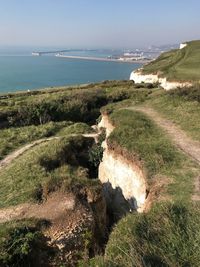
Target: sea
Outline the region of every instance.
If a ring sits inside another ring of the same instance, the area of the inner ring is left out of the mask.
[[[129,79],[131,72],[142,65],[138,63],[131,63],[99,61],[76,59],[72,59],[57,57],[53,54],[38,56],[32,56],[32,51],[52,51],[50,47],[43,48],[9,47],[0,47],[0,93],[13,92],[17,91],[32,90],[50,87],[56,87],[68,85],[76,85],[88,83],[99,82],[106,80],[120,80]],[[70,49],[64,54],[69,55],[99,57],[104,57],[116,55],[123,51],[111,50],[100,49],[92,50],[82,49],[76,50]],[[61,49],[54,49],[53,51]]]

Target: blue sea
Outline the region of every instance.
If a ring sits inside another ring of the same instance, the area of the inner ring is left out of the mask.
[[[32,56],[31,52],[37,49],[23,48],[0,48],[0,93],[11,92],[25,90],[30,90],[50,87],[88,83],[95,82],[99,82],[105,80],[117,80],[128,79],[132,70],[139,68],[142,65],[138,63],[125,63],[96,61],[75,59],[60,58],[53,55],[37,56]],[[72,50],[65,54],[73,55],[103,57],[120,53],[120,51],[105,50],[77,51]],[[46,48],[47,52],[50,48]]]

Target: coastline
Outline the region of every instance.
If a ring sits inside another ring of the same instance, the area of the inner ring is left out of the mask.
[[[106,80],[121,80],[128,79],[132,70],[140,68],[143,64],[139,63],[140,62],[126,64],[115,62],[106,63],[106,61],[102,61],[71,59],[63,59],[53,56],[33,56],[19,56],[1,57],[0,72],[0,94],[4,93],[20,91],[35,90],[51,87],[59,87],[71,85],[84,84],[99,82]]]
[[[128,60],[112,59],[107,58],[93,57],[88,57],[76,56],[60,55],[54,55],[57,57],[73,59],[86,60],[99,61],[110,62],[127,63],[139,63],[144,64],[150,61],[146,60]]]

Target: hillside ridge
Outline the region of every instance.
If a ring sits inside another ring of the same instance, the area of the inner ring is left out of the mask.
[[[161,54],[158,58],[146,65],[142,68],[132,72],[130,76],[130,80],[134,80],[136,84],[141,82],[148,83],[160,83],[161,87],[167,90],[174,89],[178,87],[190,87],[194,83],[200,83],[200,41],[198,40],[194,41],[186,42],[181,44],[179,49],[172,50]]]

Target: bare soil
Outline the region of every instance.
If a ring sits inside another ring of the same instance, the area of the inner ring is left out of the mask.
[[[75,205],[75,198],[72,194],[56,193],[51,196],[42,204],[26,203],[11,207],[2,209],[0,211],[0,223],[3,223],[10,220],[14,220],[28,218],[32,218],[32,217],[40,219],[44,218],[48,220],[54,220],[58,218],[62,214],[74,209]]]

